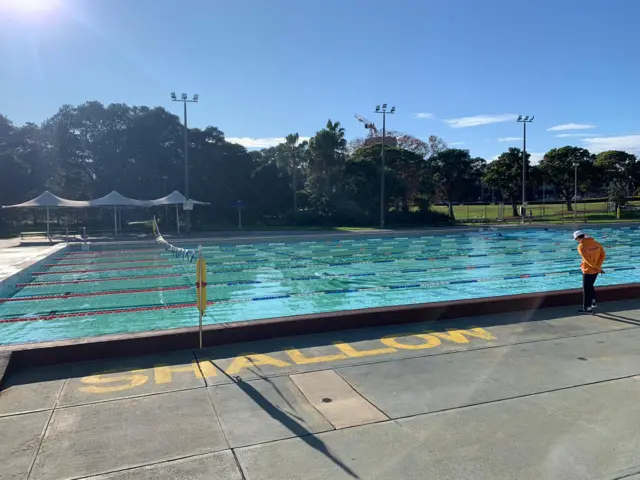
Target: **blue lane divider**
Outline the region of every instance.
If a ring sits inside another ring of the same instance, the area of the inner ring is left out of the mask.
[[[580,270],[565,270],[561,271],[533,274],[513,275],[463,280],[431,281],[427,281],[416,283],[397,285],[327,290],[286,294],[247,298],[224,299],[214,300],[214,304],[241,303],[286,298],[295,298],[300,297],[322,295],[346,293],[363,293],[377,291],[394,291],[407,289],[440,287],[450,285],[454,285],[508,280],[524,280],[536,277],[556,276],[567,275],[578,275],[582,273]],[[614,272],[640,269],[640,267],[630,267],[609,267],[606,271]]]
[[[497,265],[484,265],[476,267],[461,266],[459,267],[445,267],[430,269],[413,269],[409,272],[402,270],[398,271],[380,272],[369,272],[350,274],[334,274],[326,273],[321,276],[295,277],[283,280],[287,281],[306,281],[323,280],[329,278],[339,278],[343,277],[354,278],[373,276],[394,276],[400,273],[421,273],[455,271],[482,269],[487,268],[491,268]],[[490,277],[470,279],[448,280],[434,281],[428,282],[422,281],[416,284],[409,284],[423,286],[428,285],[440,285],[474,283],[488,281],[510,280],[560,275],[568,275],[581,274],[581,270],[566,270],[553,272],[549,272],[514,274],[497,277]],[[221,287],[247,284],[266,284],[280,282],[284,279],[273,280],[237,282],[209,283],[208,287]],[[640,267],[613,266],[606,269],[612,272],[639,269]],[[408,287],[401,285],[392,285],[373,288],[383,288],[396,289]],[[343,289],[332,291],[333,293],[343,292]],[[516,264],[507,264],[510,266],[516,266]]]
[[[392,291],[421,288],[444,287],[450,285],[454,285],[505,280],[523,280],[535,277],[569,275],[578,275],[582,273],[580,270],[566,270],[562,271],[533,274],[513,275],[462,280],[428,281],[399,285],[382,286],[355,288],[349,288],[285,294],[277,294],[245,298],[233,298],[213,300],[213,304],[244,303],[249,302],[302,297],[309,296],[348,293],[363,293],[377,291]],[[640,267],[629,266],[625,267],[607,267],[608,272],[616,272],[640,269]]]

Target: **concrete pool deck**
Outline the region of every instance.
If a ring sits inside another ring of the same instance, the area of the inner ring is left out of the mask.
[[[11,239],[7,240],[0,240],[0,282],[4,281],[8,278],[22,271],[42,259],[64,247],[61,243],[55,244],[46,242],[33,244],[22,244],[19,239]]]
[[[101,479],[176,478],[234,480],[333,479],[586,479],[634,478],[640,471],[640,348],[640,300],[602,304],[596,316],[576,316],[570,307],[439,322],[346,331],[123,359],[14,371],[0,393],[1,479]]]

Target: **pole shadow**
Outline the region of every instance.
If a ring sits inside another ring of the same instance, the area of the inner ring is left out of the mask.
[[[244,381],[239,377],[232,378],[227,374],[222,372],[261,408],[275,420],[279,422],[293,433],[310,447],[323,455],[334,463],[338,467],[354,479],[360,479],[360,477],[337,457],[330,450],[323,441],[294,419],[280,409],[276,407],[249,383]]]

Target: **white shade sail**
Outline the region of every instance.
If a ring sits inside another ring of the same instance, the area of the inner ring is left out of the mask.
[[[167,195],[167,196],[153,200],[142,200],[132,199],[123,195],[116,191],[113,191],[106,195],[97,199],[85,201],[68,200],[57,196],[47,190],[37,197],[28,201],[18,204],[1,207],[4,208],[18,208],[41,207],[65,207],[76,208],[99,207],[126,206],[133,207],[150,207],[166,205],[183,205],[186,199],[185,196],[176,190]],[[209,205],[211,203],[191,200],[193,204],[204,205]]]
[[[22,207],[26,208],[31,207],[86,207],[90,206],[88,201],[77,201],[65,199],[57,196],[48,191],[46,191],[37,197],[28,201],[18,204],[1,207],[4,208],[18,208]]]
[[[175,204],[180,205],[186,201],[186,197],[178,191],[176,189],[167,196],[154,200],[146,201],[147,206],[152,206],[171,205]],[[210,202],[205,202],[197,201],[192,199],[190,200],[193,204],[206,205],[210,205]]]
[[[100,198],[88,201],[88,206],[92,207],[109,206],[129,206],[144,207],[148,206],[149,201],[138,200],[123,196],[123,195],[116,191],[113,191],[108,194]]]
[[[50,233],[49,209],[52,207],[86,208],[93,207],[112,207],[114,215],[114,230],[116,237],[118,232],[117,215],[118,207],[134,207],[145,208],[166,205],[176,205],[176,219],[179,233],[178,205],[184,205],[186,197],[175,189],[170,195],[154,200],[142,200],[132,199],[124,196],[117,191],[113,191],[106,195],[97,199],[85,201],[78,201],[65,199],[57,196],[48,191],[43,192],[42,194],[35,198],[19,204],[4,206],[1,208],[35,208],[42,207],[46,208],[47,222],[47,237]],[[191,200],[191,204],[210,205],[210,203]]]

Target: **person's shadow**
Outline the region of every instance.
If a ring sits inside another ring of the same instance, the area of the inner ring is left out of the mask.
[[[360,479],[360,477],[331,452],[324,442],[303,426],[303,425],[275,406],[270,402],[258,391],[249,383],[244,381],[239,377],[232,378],[227,375],[237,386],[259,406],[274,419],[278,421],[309,446],[324,455],[345,472],[352,477],[356,479]]]

